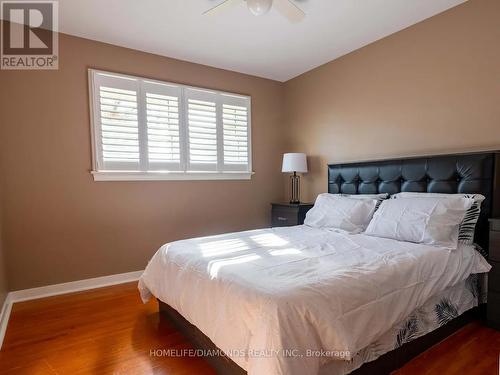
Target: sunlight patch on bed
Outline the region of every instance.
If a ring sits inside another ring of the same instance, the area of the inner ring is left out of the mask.
[[[218,260],[210,261],[208,265],[208,272],[211,278],[216,278],[221,268],[233,265],[240,264],[256,260],[260,258],[260,256],[253,254],[246,255],[237,257],[229,258]]]
[[[290,255],[294,255],[303,253],[299,250],[294,248],[289,248],[287,249],[281,249],[273,250],[269,251],[269,254],[273,256]]]
[[[248,245],[240,239],[226,239],[228,240],[209,241],[211,242],[202,243],[198,245],[201,250],[204,257],[211,257],[215,256],[228,254],[237,252],[247,250],[249,249]]]
[[[264,233],[266,234],[261,234],[253,236],[249,238],[259,245],[263,247],[279,247],[287,245],[289,242],[286,240],[272,233]]]

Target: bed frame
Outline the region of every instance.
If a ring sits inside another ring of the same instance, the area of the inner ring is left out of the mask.
[[[476,227],[475,242],[481,246],[487,256],[489,239],[488,218],[500,214],[500,152],[484,152],[478,153],[443,155],[348,163],[328,164],[328,193],[365,194],[411,192],[459,193],[482,193],[486,198],[481,207],[481,214]],[[473,320],[484,316],[485,305],[470,310],[435,330],[383,355],[374,361],[366,363],[350,374],[354,375],[387,374],[401,367],[407,362]],[[158,301],[161,315],[165,317],[199,349],[216,350],[216,345],[195,326],[190,323],[174,309],[165,303]],[[210,356],[205,359],[222,375],[243,375],[247,372],[227,357],[219,356]]]

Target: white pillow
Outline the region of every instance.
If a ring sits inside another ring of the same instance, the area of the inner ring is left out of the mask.
[[[474,240],[475,228],[480,215],[481,207],[482,202],[485,200],[485,196],[478,194],[471,194],[457,193],[453,194],[437,193],[407,192],[402,192],[391,196],[391,199],[404,198],[423,198],[431,197],[447,199],[460,197],[471,198],[475,201],[467,211],[460,225],[459,229],[458,242],[466,244],[472,244]]]
[[[357,199],[368,199],[383,200],[388,198],[388,194],[387,193],[375,194],[345,194],[341,193],[343,194],[332,194],[350,198]]]
[[[391,199],[383,201],[367,228],[365,234],[404,241],[434,245],[454,249],[458,247],[458,230],[467,210],[471,207],[474,202],[471,198],[460,197],[445,199],[434,197],[428,198],[411,198]]]
[[[340,194],[343,196],[348,197],[354,199],[375,199],[377,202],[374,213],[378,208],[383,200],[387,199],[390,195],[387,193],[382,193],[378,194],[355,194],[351,195],[345,194]]]
[[[353,199],[333,194],[324,193],[318,196],[312,209],[307,212],[304,224],[312,227],[321,228],[333,228],[345,230],[349,232],[356,233],[362,232],[365,229],[373,215],[378,200],[372,199]]]

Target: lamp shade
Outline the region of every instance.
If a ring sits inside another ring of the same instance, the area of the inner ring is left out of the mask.
[[[282,172],[294,172],[305,173],[308,171],[307,164],[306,154],[302,153],[285,153],[283,157]]]

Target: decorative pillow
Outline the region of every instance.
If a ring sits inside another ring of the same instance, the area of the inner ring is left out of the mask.
[[[451,199],[446,199],[435,197],[422,198],[391,199],[383,201],[380,207],[374,215],[367,228],[365,234],[405,241],[439,246],[454,249],[458,247],[458,229],[465,216],[466,211],[472,206],[474,200],[470,198],[458,197]]]
[[[304,224],[312,227],[321,228],[333,228],[345,230],[352,233],[358,233],[363,231],[371,220],[377,204],[377,200],[373,199],[354,199],[338,195],[325,193],[318,196],[312,209],[307,212]]]
[[[465,215],[464,219],[460,225],[459,229],[458,242],[466,244],[473,244],[476,224],[480,215],[481,205],[485,198],[482,194],[463,194],[459,193],[455,194],[433,193],[403,192],[391,196],[391,199],[398,198],[419,198],[424,197],[447,198],[455,198],[457,197],[470,198],[474,200],[474,202]]]

